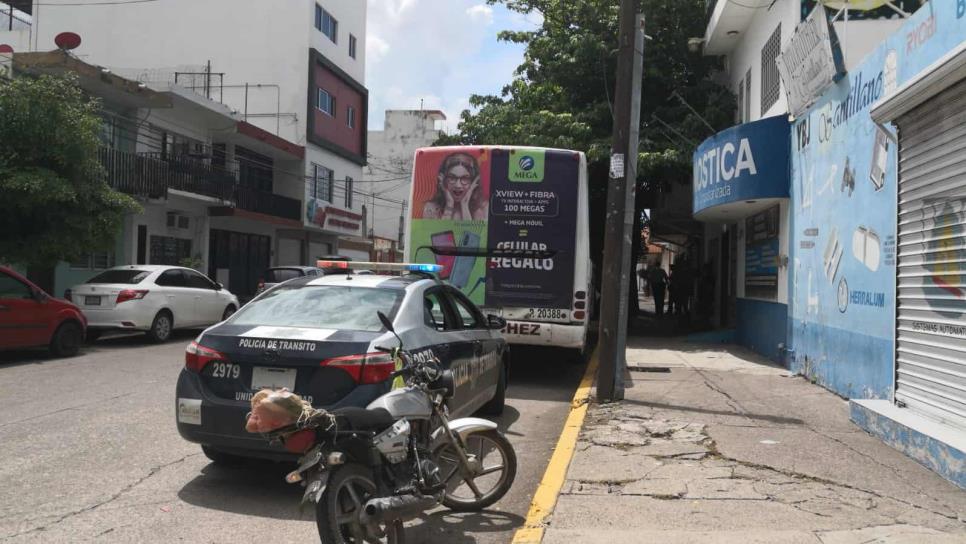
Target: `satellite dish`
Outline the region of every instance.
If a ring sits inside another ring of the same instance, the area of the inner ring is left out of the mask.
[[[15,52],[14,51],[13,47],[7,44],[0,44],[0,54],[12,54]]]
[[[81,38],[78,34],[71,32],[64,32],[57,35],[54,40],[57,47],[63,50],[69,50],[76,49],[81,43]]]
[[[836,10],[840,10],[846,8],[850,10],[863,11],[873,10],[881,7],[888,3],[888,0],[821,0],[821,3],[825,6]]]

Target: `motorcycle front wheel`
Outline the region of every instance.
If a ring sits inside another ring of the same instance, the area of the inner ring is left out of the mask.
[[[331,476],[327,486],[316,506],[316,518],[318,531],[322,544],[370,544],[374,543],[397,544],[405,544],[403,523],[399,520],[379,526],[379,534],[374,534],[358,520],[367,501],[376,497],[377,487],[369,470],[357,464],[347,464],[337,469]]]
[[[472,433],[465,438],[465,451],[468,461],[468,466],[464,465],[451,443],[445,443],[435,450],[435,456],[442,480],[447,485],[442,503],[451,510],[460,512],[479,511],[493,504],[502,498],[510,488],[515,478],[517,463],[514,449],[502,433],[496,430],[487,430]]]

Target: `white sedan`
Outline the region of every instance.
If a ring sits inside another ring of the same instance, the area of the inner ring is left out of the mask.
[[[167,340],[175,328],[203,328],[222,321],[233,314],[239,306],[237,297],[210,279],[194,270],[181,267],[154,265],[127,265],[106,270],[84,283],[69,289],[65,296],[81,309],[88,321],[88,337],[92,340],[97,338],[102,331],[109,330],[145,331],[150,341],[161,342]]]

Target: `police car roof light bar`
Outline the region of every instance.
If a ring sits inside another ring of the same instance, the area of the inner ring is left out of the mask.
[[[412,272],[434,274],[438,273],[443,269],[443,265],[419,263],[396,263],[374,262],[352,261],[337,261],[319,260],[316,266],[320,268],[354,270],[388,271],[401,272]]]

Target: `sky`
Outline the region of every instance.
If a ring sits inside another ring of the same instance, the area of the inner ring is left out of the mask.
[[[456,131],[460,112],[469,107],[468,99],[471,94],[499,94],[504,85],[511,81],[515,68],[522,62],[524,46],[497,42],[497,33],[502,30],[533,30],[540,24],[539,15],[526,16],[508,11],[501,5],[487,6],[484,0],[368,0],[368,22],[366,45],[366,86],[369,90],[369,130],[382,130],[385,109],[419,109],[422,98],[424,109],[440,109],[448,118],[445,124],[448,132]]]

